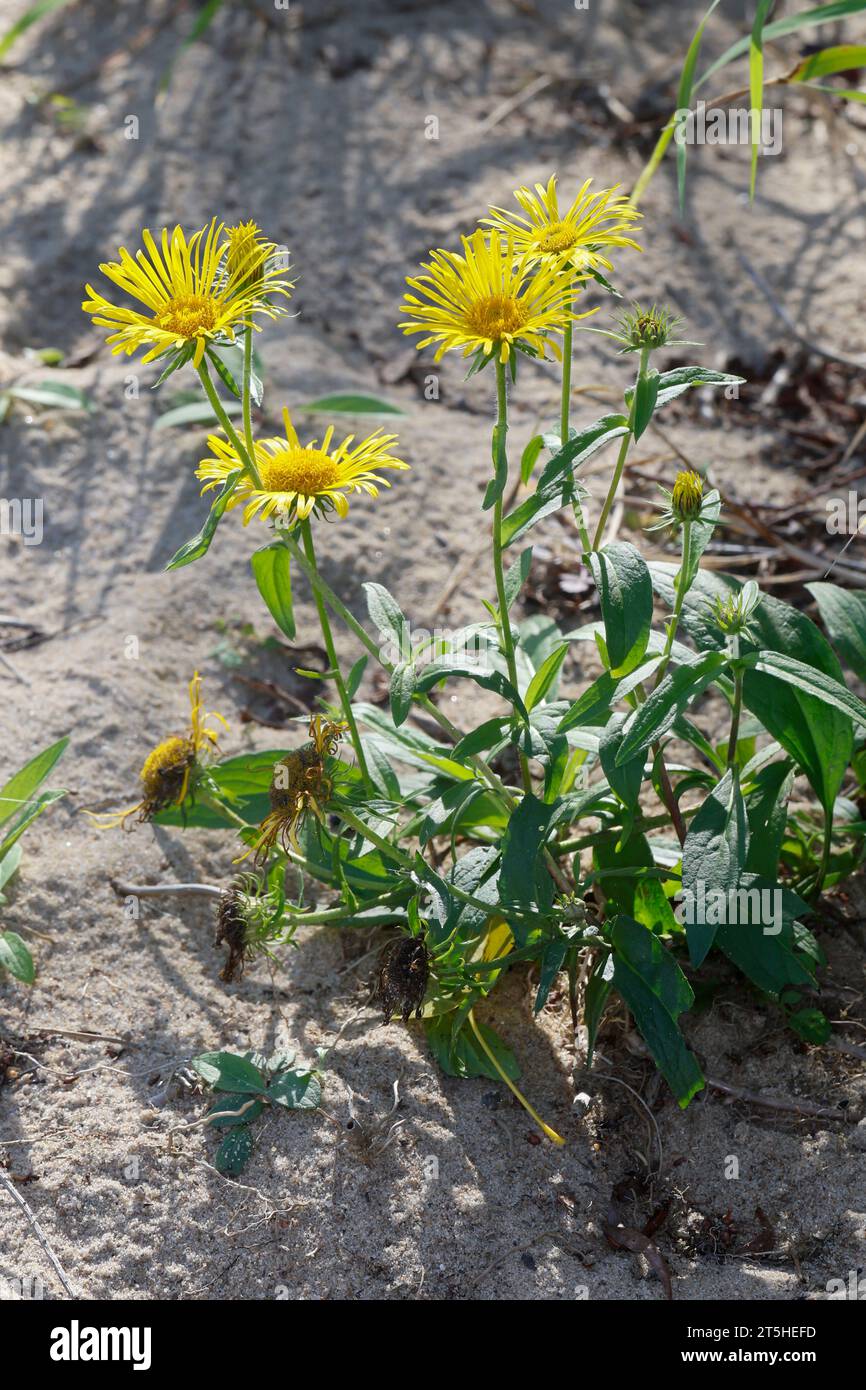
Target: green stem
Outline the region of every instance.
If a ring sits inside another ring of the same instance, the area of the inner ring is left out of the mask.
[[[568,320],[564,334],[563,347],[563,360],[560,435],[563,447],[567,442],[569,435],[573,340],[573,322]],[[591,547],[582,506],[577,498],[573,503],[573,511],[584,553],[588,553]],[[573,305],[569,303],[566,307],[570,309]]]
[[[248,456],[254,463],[255,453],[252,426],[252,410],[251,389],[252,367],[252,327],[248,325],[244,338],[243,361],[243,380],[242,391],[244,434]]]
[[[565,1140],[555,1131],[543,1121],[537,1112],[508,1076],[481,1033],[474,1015],[474,1011],[470,1009],[468,1013],[468,1020],[478,1042],[483,1051],[495,1070],[514,1095],[519,1102],[540,1128],[545,1135],[556,1145],[560,1147],[565,1146]]]
[[[737,745],[742,706],[744,673],[742,667],[736,667],[734,674],[734,698],[730,731],[728,745],[727,767],[729,771],[735,766]]]
[[[502,530],[504,489],[500,489],[494,507],[493,530],[493,564],[498,603],[501,650],[506,662],[509,679],[514,689],[518,690],[518,683],[515,652],[504,585]],[[507,413],[506,364],[496,358],[497,398],[496,449],[497,456],[496,469],[497,478],[507,473]],[[527,756],[521,749],[519,755],[524,792],[529,795],[533,789]]]
[[[830,865],[833,822],[832,809],[824,811],[824,824],[822,857],[816,881],[811,896],[813,900],[817,901],[821,894]]]
[[[320,584],[311,527],[308,518],[299,523],[306,556],[310,567],[309,573],[321,629],[331,672],[335,681],[343,714],[349,730],[356,757],[368,794],[376,794],[366,761],[350,698],[342,674],[335,648],[327,610]]]
[[[682,559],[676,582],[676,591],[673,612],[668,624],[665,645],[661,662],[656,674],[655,689],[659,686],[669,664],[674,641],[676,636],[685,596],[689,588],[688,571],[690,562],[692,521],[687,520],[683,522]]]
[[[256,467],[254,456],[248,454],[228,416],[216,391],[204,358],[197,369],[207,396],[216,417],[236,451],[244,469],[259,489],[263,486]]]
[[[411,856],[390,841],[381,836],[370,827],[345,805],[341,803],[336,812],[342,821],[354,829],[377,848],[382,854],[398,863],[401,867],[410,869],[414,866]]]
[[[618,490],[629,448],[632,441],[638,392],[638,383],[645,373],[649,357],[649,348],[643,348],[641,352],[640,364],[635,384],[628,420],[628,431],[623,437],[612,480],[598,522],[592,546],[592,550],[599,550],[605,527]]]

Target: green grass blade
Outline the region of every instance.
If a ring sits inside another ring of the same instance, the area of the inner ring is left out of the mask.
[[[678,110],[690,107],[697,60],[705,27],[720,0],[712,0],[697,29],[690,44],[679,83],[677,106]],[[632,203],[636,204],[654,175],[674,134],[676,126],[676,113],[673,114],[661,133],[650,159],[640,175],[631,196]],[[681,209],[683,204],[685,182],[686,146],[682,143],[677,150],[678,183]]]
[[[40,0],[7,30],[0,41],[0,59],[4,58],[9,50],[22,34],[34,24],[47,15],[69,4],[72,0]]]
[[[825,24],[863,11],[866,7],[866,0],[833,0],[833,2],[775,21],[763,28],[763,37],[767,40],[776,39],[804,28]],[[708,68],[696,84],[696,90],[717,72],[749,51],[751,40],[750,34],[735,42]]]
[[[750,129],[751,151],[750,182],[750,203],[754,200],[760,144],[761,116],[763,97],[764,64],[763,49],[763,36],[766,19],[774,0],[759,0],[749,44],[750,88]]]

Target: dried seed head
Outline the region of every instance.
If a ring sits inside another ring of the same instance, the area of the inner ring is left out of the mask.
[[[414,1011],[416,1018],[420,1016],[429,977],[429,954],[423,939],[415,937],[403,937],[391,945],[384,956],[378,975],[374,992],[375,1001],[383,1010],[384,1019],[387,1023],[398,1012],[405,1024]]]

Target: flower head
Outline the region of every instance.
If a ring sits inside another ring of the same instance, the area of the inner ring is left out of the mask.
[[[618,321],[618,330],[608,334],[621,344],[620,354],[658,349],[668,346],[679,346],[690,345],[686,341],[673,337],[683,323],[682,317],[663,306],[644,307],[635,302],[631,310],[622,313]]]
[[[294,284],[268,265],[279,248],[260,236],[253,222],[232,230],[226,241],[224,224],[213,221],[187,239],[182,227],[162,231],[160,248],[148,229],[141,234],[144,245],[133,258],[125,248],[119,250],[120,261],[101,264],[100,271],[116,286],[145,308],[117,305],[87,284],[87,298],[81,305],[97,325],[112,329],[106,340],[115,354],[130,354],[147,346],[143,362],[148,362],[167,352],[181,351],[198,366],[209,344],[233,340],[237,329],[256,327],[255,315],[275,317],[282,311],[272,302],[275,295],[288,298]]]
[[[379,476],[375,469],[406,469],[410,466],[390,453],[397,437],[378,430],[357,444],[350,435],[332,449],[334,426],[329,426],[320,445],[316,440],[302,446],[287,409],[283,409],[285,436],[254,441],[254,456],[261,487],[246,474],[240,477],[228,503],[229,509],[245,503],[244,525],[259,513],[265,520],[274,514],[284,526],[306,518],[314,511],[323,516],[334,512],[344,518],[349,511],[348,494],[362,492],[377,498],[379,485],[390,488],[390,483]],[[219,434],[207,438],[212,455],[202,460],[196,474],[205,484],[202,491],[223,487],[229,475],[244,466],[235,446]]]
[[[506,363],[513,348],[544,357],[549,333],[563,333],[569,321],[585,316],[572,314],[570,306],[574,290],[569,278],[550,265],[531,270],[525,260],[516,261],[514,244],[495,232],[488,237],[480,230],[463,240],[463,254],[439,250],[431,252],[431,262],[421,264],[425,274],[406,281],[419,295],[407,293],[401,311],[410,317],[399,325],[405,334],[426,333],[418,348],[437,343],[435,358],[438,362],[446,351],[462,348],[464,357],[479,352],[488,360],[495,354]],[[550,343],[556,355],[561,355],[557,344]]]
[[[526,257],[529,262],[568,268],[572,279],[600,273],[603,269],[612,270],[612,263],[603,253],[606,248],[624,246],[642,249],[626,234],[641,217],[626,197],[616,196],[616,187],[590,194],[591,179],[586,180],[568,209],[562,213],[559,206],[556,175],[552,175],[546,187],[539,183],[533,191],[526,187],[518,188],[513,194],[526,216],[497,207],[490,208],[492,216],[482,222],[512,239],[516,255]]]
[[[311,812],[320,822],[324,822],[324,809],[332,795],[333,783],[329,762],[334,757],[346,725],[328,720],[316,713],[310,719],[308,742],[288,752],[274,764],[270,792],[271,810],[259,826],[259,834],[247,854],[254,853],[256,860],[264,860],[278,840],[286,853],[291,848],[299,852],[297,829],[305,815]]]
[[[708,612],[709,621],[727,637],[752,636],[751,620],[763,597],[757,583],[750,579],[740,591],[723,598],[717,594]]]
[[[219,900],[215,945],[225,944],[228,954],[219,978],[228,983],[243,976],[245,966],[259,952],[269,954],[268,946],[284,939],[282,922],[286,895],[256,873],[239,874],[229,889],[224,890]]]
[[[677,475],[671,495],[671,507],[677,519],[682,522],[694,520],[700,514],[703,494],[703,479],[693,470],[682,470]]]
[[[202,754],[218,746],[218,732],[209,726],[209,720],[217,720],[226,730],[228,726],[222,715],[206,711],[201,698],[201,678],[196,671],[189,685],[190,710],[190,726],[183,735],[172,735],[161,741],[147,756],[140,772],[143,794],[141,801],[125,811],[103,816],[88,812],[102,830],[126,825],[128,819],[137,813],[138,822],[149,821],[159,812],[172,806],[181,807],[204,766]]]

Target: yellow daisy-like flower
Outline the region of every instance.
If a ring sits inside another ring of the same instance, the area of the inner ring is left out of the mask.
[[[122,812],[104,815],[87,812],[101,830],[125,825],[127,820],[137,813],[139,822],[151,820],[158,812],[170,806],[181,806],[187,797],[193,775],[201,766],[201,755],[206,749],[218,747],[218,734],[207,722],[215,719],[227,730],[228,724],[220,714],[206,711],[201,698],[201,677],[196,671],[189,685],[190,711],[190,727],[184,735],[173,735],[160,742],[146,757],[140,774],[143,790],[142,801]]]
[[[536,183],[534,192],[525,186],[518,189],[513,194],[526,216],[497,207],[490,208],[492,216],[481,223],[511,238],[517,254],[526,257],[530,264],[546,264],[569,268],[575,276],[584,278],[594,271],[614,268],[602,251],[608,247],[642,248],[626,234],[641,216],[626,197],[616,196],[617,187],[590,194],[591,179],[586,180],[566,212],[560,211],[556,187],[557,175],[552,175],[546,187]]]
[[[133,258],[125,248],[119,249],[120,261],[101,264],[99,269],[114,285],[144,305],[144,310],[115,304],[88,285],[82,307],[96,325],[112,329],[107,339],[115,354],[132,352],[150,346],[142,361],[146,363],[168,351],[191,347],[193,365],[198,366],[209,343],[225,338],[233,341],[236,331],[251,326],[258,329],[254,315],[273,317],[284,311],[272,302],[271,295],[289,297],[294,283],[282,277],[282,271],[268,265],[279,249],[259,235],[255,224],[243,224],[225,236],[224,224],[213,221],[187,239],[179,225],[170,233],[163,229],[160,249],[148,229],[141,234],[144,245]]]
[[[244,473],[239,479],[228,503],[228,509],[245,503],[244,525],[259,513],[264,520],[275,514],[286,525],[307,518],[314,509],[322,516],[334,511],[343,518],[349,511],[348,494],[361,491],[377,498],[379,485],[390,488],[390,482],[378,476],[374,469],[406,469],[410,466],[390,453],[397,437],[379,430],[353,446],[354,436],[349,436],[333,449],[334,426],[328,426],[320,446],[316,440],[302,446],[287,409],[282,410],[286,436],[254,441],[255,462],[261,486]],[[202,460],[195,475],[206,482],[201,493],[224,486],[229,475],[244,466],[234,446],[220,434],[207,438],[212,455]]]
[[[427,332],[418,349],[437,343],[436,362],[447,350],[462,349],[464,358],[480,350],[487,358],[495,353],[505,363],[516,345],[544,357],[547,344],[560,357],[559,345],[547,339],[549,333],[563,334],[568,322],[586,315],[575,315],[569,308],[574,292],[570,279],[553,267],[544,266],[532,272],[524,258],[516,260],[513,240],[502,240],[497,233],[487,236],[481,230],[462,240],[463,255],[442,250],[432,251],[430,263],[421,264],[425,274],[406,282],[424,298],[407,293],[401,311],[411,317],[398,325],[406,335]]]

